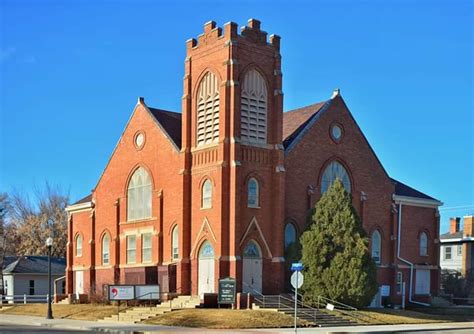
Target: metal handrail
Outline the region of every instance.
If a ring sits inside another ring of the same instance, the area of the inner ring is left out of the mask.
[[[354,307],[331,299],[323,296],[318,295],[318,307],[320,307],[320,300],[323,300],[326,304],[329,303],[335,305],[335,306],[340,305],[339,310],[346,310],[357,311],[358,309]],[[299,293],[298,294],[298,298],[299,296],[302,300],[304,296]],[[294,290],[292,289],[291,290],[294,294]],[[336,306],[335,309],[337,309]]]

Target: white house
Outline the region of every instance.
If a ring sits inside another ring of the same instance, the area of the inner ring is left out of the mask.
[[[472,268],[474,268],[474,247],[472,246],[474,243],[474,216],[464,216],[464,225],[461,229],[461,218],[450,218],[450,232],[440,235],[440,267],[445,270],[456,271],[462,273],[463,276],[469,275],[473,275]]]
[[[20,296],[25,295],[29,296],[40,295],[48,295],[48,256],[6,256],[3,262],[3,280],[4,294],[8,297],[5,299],[12,299],[7,296]],[[54,280],[65,276],[66,258],[61,258],[51,257],[51,271],[52,275],[51,284],[51,292],[54,293]],[[64,287],[60,284],[60,290]]]

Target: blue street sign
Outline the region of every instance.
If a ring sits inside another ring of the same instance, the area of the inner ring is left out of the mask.
[[[301,263],[292,263],[291,268],[292,271],[302,271],[303,269],[303,264]]]

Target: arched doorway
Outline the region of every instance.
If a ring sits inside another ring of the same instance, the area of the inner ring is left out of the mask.
[[[262,293],[262,257],[260,248],[255,241],[251,240],[246,246],[243,253],[243,292],[251,293],[255,292]]]
[[[202,245],[199,252],[198,259],[198,292],[200,297],[203,297],[204,293],[214,293],[214,269],[215,265],[214,256],[215,258],[214,250],[210,242],[206,240]]]

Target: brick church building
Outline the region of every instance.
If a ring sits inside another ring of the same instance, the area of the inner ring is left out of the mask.
[[[212,21],[205,24],[203,34],[187,41],[181,113],[151,108],[140,98],[97,184],[90,195],[68,207],[67,292],[83,294],[102,293],[108,284],[160,284],[163,292],[195,295],[216,292],[219,277],[236,277],[239,291],[272,294],[284,291],[288,277],[284,251],[303,231],[307,213],[336,178],[340,178],[346,190],[352,194],[354,205],[370,238],[370,251],[377,265],[380,293],[391,297],[393,302],[401,302],[402,284],[406,283],[406,300],[426,302],[437,293],[439,284],[439,228],[438,201],[390,177],[378,159],[337,89],[328,100],[283,113],[283,102],[280,37],[261,30],[259,21],[252,19],[239,32],[237,24],[230,22],[220,28]]]

